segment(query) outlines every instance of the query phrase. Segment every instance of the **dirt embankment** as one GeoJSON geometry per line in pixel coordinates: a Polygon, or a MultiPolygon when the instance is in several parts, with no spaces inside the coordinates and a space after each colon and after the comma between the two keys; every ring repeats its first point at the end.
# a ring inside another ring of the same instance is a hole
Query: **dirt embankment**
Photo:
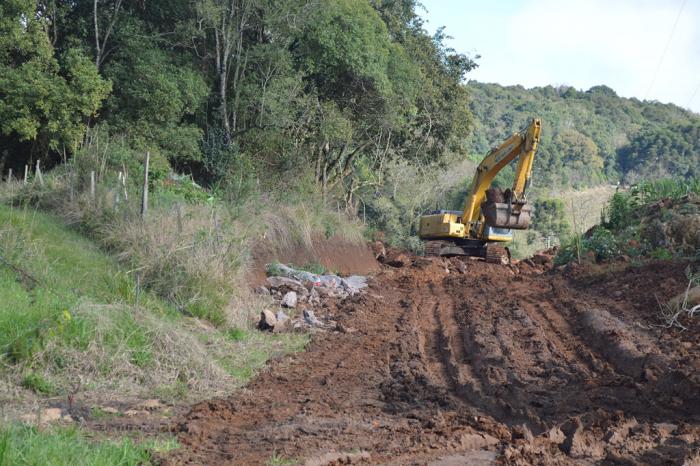
{"type": "Polygon", "coordinates": [[[328,239],[324,237],[314,237],[309,245],[302,243],[295,243],[285,248],[275,248],[263,243],[253,250],[250,284],[254,286],[265,284],[266,276],[265,265],[275,262],[294,265],[303,267],[312,264],[322,265],[328,271],[344,275],[365,274],[375,273],[379,271],[379,266],[369,246],[364,242],[354,242],[335,237],[328,239]]]}
{"type": "Polygon", "coordinates": [[[306,352],[276,361],[241,393],[197,405],[175,425],[182,448],[164,460],[166,464],[265,464],[272,459],[292,459],[310,464],[372,463],[377,464],[697,464],[700,458],[700,325],[685,332],[660,328],[657,301],[670,298],[685,289],[684,265],[662,262],[636,267],[624,264],[609,273],[560,272],[529,266],[509,267],[462,259],[411,259],[403,268],[385,267],[373,278],[368,291],[325,309],[347,331],[317,334],[306,352]]]}

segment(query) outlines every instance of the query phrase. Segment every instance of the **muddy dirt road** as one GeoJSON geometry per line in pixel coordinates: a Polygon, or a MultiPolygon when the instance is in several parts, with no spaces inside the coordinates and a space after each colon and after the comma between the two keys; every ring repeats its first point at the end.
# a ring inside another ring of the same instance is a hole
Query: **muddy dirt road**
{"type": "Polygon", "coordinates": [[[683,264],[656,263],[638,267],[619,265],[594,273],[492,265],[472,260],[415,258],[402,268],[382,267],[366,292],[327,310],[342,331],[317,334],[306,352],[274,361],[247,389],[230,398],[197,404],[175,427],[183,447],[165,459],[165,464],[435,464],[700,464],[700,324],[684,332],[659,328],[658,299],[664,301],[684,290],[686,283],[683,264]]]}

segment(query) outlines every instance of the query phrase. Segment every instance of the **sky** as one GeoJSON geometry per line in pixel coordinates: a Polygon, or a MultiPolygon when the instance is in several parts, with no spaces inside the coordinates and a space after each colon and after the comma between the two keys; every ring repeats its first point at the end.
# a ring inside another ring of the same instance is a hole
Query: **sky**
{"type": "Polygon", "coordinates": [[[457,51],[471,56],[480,55],[478,68],[468,74],[467,79],[506,85],[518,84],[528,87],[551,85],[568,85],[585,90],[595,85],[604,84],[614,89],[620,96],[674,103],[700,113],[700,0],[420,0],[426,10],[421,12],[427,30],[432,33],[440,26],[445,26],[447,34],[453,37],[447,44],[457,51]]]}

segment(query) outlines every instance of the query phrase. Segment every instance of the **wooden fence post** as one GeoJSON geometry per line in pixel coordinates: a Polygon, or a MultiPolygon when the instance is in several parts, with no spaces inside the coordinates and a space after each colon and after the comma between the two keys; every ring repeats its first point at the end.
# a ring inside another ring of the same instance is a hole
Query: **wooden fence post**
{"type": "Polygon", "coordinates": [[[8,173],[8,177],[7,181],[10,182],[12,181],[13,172],[12,168],[10,168],[8,173]]]}
{"type": "Polygon", "coordinates": [[[178,235],[181,235],[183,231],[182,212],[182,207],[181,203],[178,202],[176,208],[177,221],[178,235]]]}
{"type": "Polygon", "coordinates": [[[72,167],[71,166],[71,171],[69,177],[69,199],[72,204],[74,201],[74,171],[72,167]]]}
{"type": "Polygon", "coordinates": [[[91,200],[94,202],[96,198],[96,187],[95,172],[93,169],[90,173],[90,192],[91,200]]]}
{"type": "Polygon", "coordinates": [[[40,168],[40,162],[38,159],[36,162],[35,175],[38,179],[41,186],[45,185],[44,184],[43,179],[40,168]]]}
{"type": "Polygon", "coordinates": [[[147,211],[148,205],[148,186],[149,170],[150,152],[146,152],[144,167],[144,178],[142,194],[141,215],[142,219],[145,219],[147,211]]]}
{"type": "Polygon", "coordinates": [[[28,165],[25,164],[24,171],[24,184],[27,184],[28,182],[28,165]]]}

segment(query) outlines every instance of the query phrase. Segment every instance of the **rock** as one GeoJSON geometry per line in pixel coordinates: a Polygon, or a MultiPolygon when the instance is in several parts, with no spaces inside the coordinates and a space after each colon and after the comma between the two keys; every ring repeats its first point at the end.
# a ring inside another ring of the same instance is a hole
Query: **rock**
{"type": "Polygon", "coordinates": [[[385,259],[386,255],[386,249],[384,245],[381,241],[375,241],[372,245],[371,249],[376,260],[377,260],[381,262],[385,259]]]}
{"type": "Polygon", "coordinates": [[[268,277],[267,281],[271,288],[281,288],[285,287],[295,291],[299,291],[304,288],[303,284],[299,281],[291,278],[275,276],[273,277],[268,277]]]}
{"type": "Polygon", "coordinates": [[[552,261],[552,257],[548,255],[539,253],[541,254],[536,254],[531,257],[531,261],[535,264],[542,266],[550,264],[552,261]]]}
{"type": "Polygon", "coordinates": [[[141,410],[131,409],[124,412],[124,415],[128,417],[147,416],[151,413],[145,410],[141,410]]]}
{"type": "Polygon", "coordinates": [[[39,424],[43,425],[52,422],[60,421],[63,417],[61,408],[47,408],[42,410],[38,413],[27,414],[20,416],[20,419],[25,422],[31,424],[39,424]]]}
{"type": "Polygon", "coordinates": [[[487,434],[481,433],[470,433],[461,435],[459,440],[461,448],[465,450],[477,450],[485,448],[500,443],[497,439],[487,434]]]}
{"type": "Polygon", "coordinates": [[[304,462],[304,466],[328,466],[344,464],[355,464],[360,463],[365,464],[371,460],[371,455],[365,451],[361,451],[356,453],[346,453],[330,452],[308,459],[304,462]]]}
{"type": "Polygon", "coordinates": [[[291,308],[295,308],[297,304],[298,300],[297,292],[293,291],[289,291],[284,295],[282,299],[281,304],[283,307],[291,308]]]}
{"type": "Polygon", "coordinates": [[[273,330],[276,324],[277,324],[277,320],[274,314],[269,310],[266,309],[261,312],[261,316],[258,325],[258,329],[263,330],[273,330]]]}
{"type": "Polygon", "coordinates": [[[336,323],[335,328],[335,330],[341,333],[352,333],[356,332],[356,328],[348,327],[346,326],[341,323],[336,323]]]}
{"type": "Polygon", "coordinates": [[[587,458],[600,459],[604,457],[605,453],[603,445],[595,438],[591,432],[585,430],[578,419],[574,418],[563,425],[562,430],[566,436],[564,442],[560,445],[560,449],[570,456],[576,458],[587,458]]]}
{"type": "Polygon", "coordinates": [[[547,432],[546,437],[549,441],[558,445],[564,442],[566,437],[559,427],[555,426],[547,432]]]}
{"type": "Polygon", "coordinates": [[[354,275],[343,279],[343,285],[351,294],[355,294],[360,290],[368,286],[366,282],[367,278],[363,276],[354,275]]]}
{"type": "Polygon", "coordinates": [[[520,439],[524,439],[527,443],[531,443],[533,441],[534,437],[529,428],[525,424],[521,424],[523,425],[513,427],[512,432],[512,436],[513,440],[520,439]]]}
{"type": "Polygon", "coordinates": [[[104,413],[109,414],[115,415],[119,413],[119,412],[116,408],[110,407],[99,407],[101,408],[97,408],[104,413]]]}
{"type": "Polygon", "coordinates": [[[155,399],[149,399],[143,401],[136,405],[137,409],[153,411],[159,409],[164,406],[162,404],[159,400],[155,399]]]}
{"type": "Polygon", "coordinates": [[[255,292],[258,294],[263,295],[270,295],[270,290],[264,286],[259,286],[255,288],[255,292]]]}
{"type": "Polygon", "coordinates": [[[319,297],[333,297],[334,292],[335,292],[333,288],[326,286],[321,285],[314,288],[314,289],[319,297]]]}
{"type": "Polygon", "coordinates": [[[655,429],[659,434],[662,438],[666,438],[670,436],[679,427],[675,424],[669,423],[655,423],[654,426],[655,429]]]}
{"type": "Polygon", "coordinates": [[[304,309],[303,313],[304,319],[307,324],[313,326],[323,326],[323,323],[319,320],[316,317],[313,311],[304,309]]]}
{"type": "Polygon", "coordinates": [[[278,323],[281,323],[286,321],[290,318],[289,317],[283,310],[279,310],[276,315],[276,319],[278,323]]]}
{"type": "Polygon", "coordinates": [[[625,442],[626,436],[624,432],[617,430],[609,430],[606,434],[604,438],[605,441],[613,445],[620,445],[625,442]]]}
{"type": "Polygon", "coordinates": [[[405,254],[399,253],[401,254],[396,255],[385,260],[385,263],[390,266],[398,268],[404,267],[410,265],[411,261],[409,257],[405,254]]]}

